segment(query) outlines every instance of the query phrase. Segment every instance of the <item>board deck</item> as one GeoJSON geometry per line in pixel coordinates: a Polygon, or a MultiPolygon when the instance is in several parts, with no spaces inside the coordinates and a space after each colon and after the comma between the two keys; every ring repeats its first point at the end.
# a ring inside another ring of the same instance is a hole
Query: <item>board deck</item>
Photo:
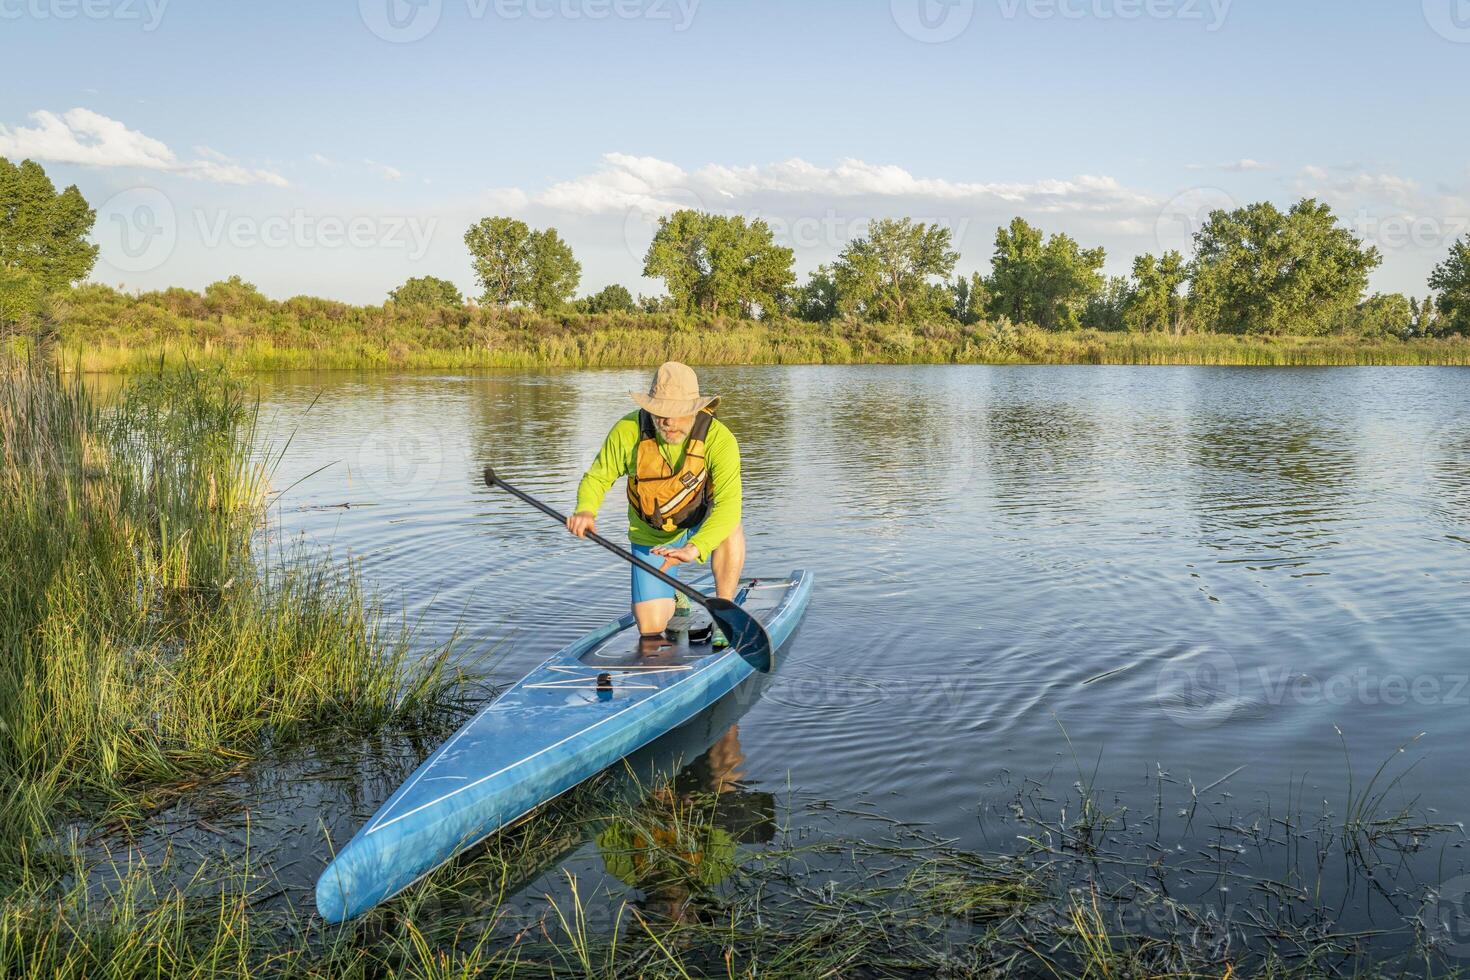
{"type": "MultiPolygon", "coordinates": [[[[555,654],[478,713],[421,765],[338,854],[317,881],[317,908],[328,921],[343,921],[385,900],[448,859],[709,707],[755,672],[735,650],[688,643],[687,635],[666,641],[656,650],[643,649],[630,614],[555,654]]],[[[782,579],[746,579],[736,600],[768,629],[774,654],[786,644],[805,610],[813,582],[809,573],[798,571],[782,579]]]]}

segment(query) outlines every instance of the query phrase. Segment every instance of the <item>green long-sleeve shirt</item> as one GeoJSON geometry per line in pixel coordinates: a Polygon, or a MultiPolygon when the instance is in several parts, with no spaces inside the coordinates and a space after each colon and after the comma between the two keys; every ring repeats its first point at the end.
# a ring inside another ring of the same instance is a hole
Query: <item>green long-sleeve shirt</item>
{"type": "MultiPolygon", "coordinates": [[[[706,465],[709,471],[712,500],[710,509],[699,530],[688,541],[698,549],[700,562],[707,562],[712,551],[721,544],[740,523],[742,504],[739,445],[732,432],[716,418],[711,422],[706,441],[706,465]]],[[[635,474],[637,449],[640,438],[637,410],[616,422],[579,485],[576,510],[596,515],[608,491],[617,480],[635,474]]],[[[666,533],[649,526],[630,505],[628,511],[630,541],[636,544],[651,546],[664,545],[678,538],[683,532],[666,533]]],[[[687,440],[676,445],[667,443],[658,437],[659,448],[675,473],[683,466],[687,440]]]]}

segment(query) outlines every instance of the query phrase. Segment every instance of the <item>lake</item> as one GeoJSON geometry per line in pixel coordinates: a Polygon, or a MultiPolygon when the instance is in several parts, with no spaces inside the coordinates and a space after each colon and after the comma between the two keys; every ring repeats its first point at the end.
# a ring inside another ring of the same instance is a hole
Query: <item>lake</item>
{"type": "MultiPolygon", "coordinates": [[[[1470,721],[1470,370],[1452,368],[1322,369],[888,366],[709,369],[700,378],[742,445],[749,574],[776,576],[803,567],[817,576],[809,613],[784,662],[716,746],[738,785],[778,798],[789,791],[916,825],[980,851],[1014,848],[1016,811],[1096,789],[1116,812],[1181,817],[1180,847],[1205,846],[1217,832],[1186,809],[1204,803],[1223,821],[1271,823],[1292,808],[1337,824],[1383,762],[1391,762],[1371,791],[1376,808],[1457,827],[1470,812],[1464,756],[1470,721]]],[[[490,683],[510,683],[571,640],[626,611],[628,569],[481,479],[484,464],[560,509],[570,509],[581,472],[651,371],[605,370],[555,373],[278,375],[260,378],[264,441],[277,449],[272,539],[277,549],[300,546],[357,562],[390,611],[407,615],[424,647],[456,635],[459,652],[490,683]]],[[[1463,872],[1463,827],[1395,858],[1423,885],[1453,884],[1463,872]]],[[[329,820],[344,836],[394,788],[366,778],[350,809],[329,820]]],[[[619,538],[626,528],[621,484],[609,495],[598,529],[619,538]]],[[[1328,868],[1324,888],[1353,891],[1351,872],[1328,868]]],[[[1242,853],[1237,860],[1267,875],[1267,856],[1242,853]]]]}

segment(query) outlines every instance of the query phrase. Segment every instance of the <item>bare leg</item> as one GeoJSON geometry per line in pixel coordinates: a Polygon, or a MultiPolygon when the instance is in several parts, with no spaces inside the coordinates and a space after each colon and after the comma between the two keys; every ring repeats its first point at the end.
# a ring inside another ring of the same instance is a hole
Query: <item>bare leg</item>
{"type": "MultiPolygon", "coordinates": [[[[733,600],[738,590],[746,558],[746,543],[742,525],[738,526],[710,556],[716,582],[716,594],[722,598],[733,600]]],[[[675,611],[674,599],[655,599],[632,605],[632,611],[640,632],[645,635],[660,633],[666,628],[675,611]]]]}
{"type": "Polygon", "coordinates": [[[675,600],[671,599],[654,599],[633,605],[632,611],[641,634],[650,635],[662,632],[672,618],[675,610],[675,600]]]}
{"type": "Polygon", "coordinates": [[[738,525],[719,547],[714,550],[711,556],[711,560],[716,581],[716,593],[721,598],[733,600],[738,589],[746,558],[746,541],[743,532],[743,525],[738,525]]]}

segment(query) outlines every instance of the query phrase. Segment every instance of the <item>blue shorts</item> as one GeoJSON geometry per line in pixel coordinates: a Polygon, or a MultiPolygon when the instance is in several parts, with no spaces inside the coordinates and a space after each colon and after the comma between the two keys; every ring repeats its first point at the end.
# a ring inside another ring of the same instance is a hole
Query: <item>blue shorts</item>
{"type": "MultiPolygon", "coordinates": [[[[632,603],[636,605],[648,601],[659,599],[674,599],[676,590],[634,564],[631,568],[631,585],[632,603]]],[[[664,545],[649,545],[631,544],[631,550],[635,556],[657,568],[662,567],[664,559],[652,554],[653,547],[678,547],[686,544],[690,536],[699,530],[699,526],[695,526],[664,545]]],[[[668,574],[674,574],[678,566],[669,570],[668,574]]]]}

